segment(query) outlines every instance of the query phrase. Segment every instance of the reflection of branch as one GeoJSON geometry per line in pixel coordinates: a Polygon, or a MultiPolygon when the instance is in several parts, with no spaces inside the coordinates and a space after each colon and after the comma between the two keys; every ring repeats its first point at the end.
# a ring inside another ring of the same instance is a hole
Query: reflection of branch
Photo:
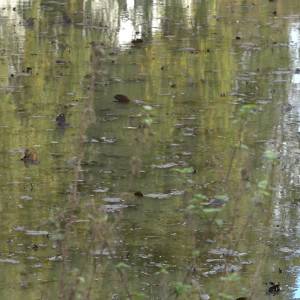
{"type": "MultiPolygon", "coordinates": [[[[68,256],[69,248],[68,250],[70,236],[69,235],[72,230],[72,225],[77,222],[73,222],[75,217],[74,213],[78,208],[80,204],[80,198],[78,194],[78,185],[80,177],[81,171],[81,164],[84,157],[85,149],[85,134],[93,119],[95,119],[90,115],[93,111],[94,89],[94,78],[92,78],[91,86],[89,90],[89,94],[84,105],[84,110],[81,115],[79,131],[79,135],[77,159],[76,163],[74,167],[74,178],[68,198],[67,206],[67,210],[63,214],[62,221],[66,222],[64,229],[64,240],[59,243],[61,248],[61,252],[63,259],[63,270],[60,283],[60,295],[61,299],[67,299],[65,293],[65,285],[64,278],[67,270],[66,265],[66,259],[68,256]]],[[[68,294],[68,299],[72,299],[75,297],[72,296],[75,291],[71,290],[69,296],[68,294]]]]}
{"type": "MultiPolygon", "coordinates": [[[[226,187],[230,178],[231,173],[233,164],[234,161],[237,153],[238,148],[237,145],[234,145],[234,149],[233,149],[229,164],[229,165],[224,182],[226,187]]],[[[246,119],[243,123],[242,121],[238,132],[238,144],[240,147],[242,143],[241,138],[242,140],[242,135],[244,127],[245,123],[246,125],[247,120],[246,119]]]]}

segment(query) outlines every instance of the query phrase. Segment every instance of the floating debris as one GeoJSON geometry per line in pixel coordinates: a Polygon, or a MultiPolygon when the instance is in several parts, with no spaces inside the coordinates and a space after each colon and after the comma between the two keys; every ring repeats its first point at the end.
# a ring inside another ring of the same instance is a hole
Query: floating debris
{"type": "Polygon", "coordinates": [[[144,196],[142,192],[141,191],[137,191],[133,194],[137,197],[143,197],[144,196]]]}
{"type": "Polygon", "coordinates": [[[248,253],[242,253],[231,249],[223,248],[215,248],[217,249],[212,249],[207,252],[210,254],[217,255],[228,256],[232,256],[237,257],[246,255],[248,253]]]}
{"type": "Polygon", "coordinates": [[[25,162],[23,163],[37,164],[38,162],[37,154],[35,150],[31,149],[27,149],[29,148],[25,149],[24,156],[24,157],[20,159],[25,162]]]}
{"type": "Polygon", "coordinates": [[[145,41],[141,38],[137,38],[135,39],[134,39],[130,42],[134,45],[136,45],[141,44],[145,41]]]}
{"type": "Polygon", "coordinates": [[[104,193],[108,191],[110,189],[108,188],[98,188],[94,190],[93,191],[93,192],[98,193],[104,193]]]}
{"type": "Polygon", "coordinates": [[[60,255],[56,255],[58,256],[54,256],[47,259],[50,261],[55,262],[59,262],[63,261],[63,257],[60,255]]]}
{"type": "Polygon", "coordinates": [[[168,193],[150,193],[143,196],[156,199],[166,199],[171,197],[172,196],[176,196],[183,195],[184,193],[184,191],[173,190],[168,193]]]}
{"type": "Polygon", "coordinates": [[[272,295],[274,296],[278,294],[279,294],[279,293],[281,290],[280,283],[269,282],[270,287],[268,289],[267,293],[272,295]]]}
{"type": "Polygon", "coordinates": [[[114,97],[117,101],[114,102],[125,103],[129,103],[130,101],[130,100],[127,96],[120,94],[115,95],[114,97]]]}
{"type": "Polygon", "coordinates": [[[27,201],[32,200],[32,197],[27,195],[24,195],[19,198],[22,200],[27,201]]]}
{"type": "Polygon", "coordinates": [[[114,205],[104,205],[103,207],[105,212],[109,213],[118,212],[125,208],[129,208],[128,207],[127,205],[120,204],[116,204],[114,205]]]}
{"type": "Polygon", "coordinates": [[[56,123],[58,127],[63,128],[68,126],[68,124],[66,122],[66,118],[64,113],[59,114],[56,118],[56,123]]]}

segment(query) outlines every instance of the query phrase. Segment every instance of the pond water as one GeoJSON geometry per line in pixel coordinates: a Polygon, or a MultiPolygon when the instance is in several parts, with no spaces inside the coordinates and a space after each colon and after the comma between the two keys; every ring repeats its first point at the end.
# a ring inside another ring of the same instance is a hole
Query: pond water
{"type": "Polygon", "coordinates": [[[245,0],[126,0],[0,0],[0,177],[1,181],[0,208],[0,299],[296,299],[300,299],[300,208],[300,147],[300,2],[292,0],[249,1],[245,0]]]}

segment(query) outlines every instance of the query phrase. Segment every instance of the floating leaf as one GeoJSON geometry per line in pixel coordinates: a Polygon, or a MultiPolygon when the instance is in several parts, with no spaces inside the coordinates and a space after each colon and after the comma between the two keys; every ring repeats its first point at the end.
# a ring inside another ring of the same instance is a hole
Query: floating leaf
{"type": "Polygon", "coordinates": [[[49,232],[48,231],[44,231],[30,230],[26,230],[25,233],[26,235],[33,236],[48,236],[49,234],[49,232]]]}
{"type": "Polygon", "coordinates": [[[254,104],[247,104],[243,105],[240,109],[240,113],[243,115],[250,113],[250,112],[254,112],[256,108],[256,105],[254,104]]]}
{"type": "Polygon", "coordinates": [[[150,111],[154,108],[152,106],[148,105],[144,105],[143,108],[148,111],[150,111]]]}
{"type": "Polygon", "coordinates": [[[222,200],[226,202],[230,199],[229,198],[227,195],[217,195],[213,198],[220,200],[222,200]]]}
{"type": "Polygon", "coordinates": [[[196,194],[192,197],[200,200],[207,200],[208,199],[206,195],[199,193],[197,194],[196,194]]]}
{"type": "Polygon", "coordinates": [[[143,121],[145,125],[150,126],[151,126],[152,122],[153,124],[153,119],[149,117],[147,119],[146,117],[143,121]]]}
{"type": "Polygon", "coordinates": [[[205,213],[216,213],[221,211],[221,208],[205,208],[201,210],[205,213]]]}
{"type": "Polygon", "coordinates": [[[169,274],[168,270],[166,268],[162,267],[161,268],[158,272],[154,273],[158,275],[161,274],[169,274]]]}
{"type": "Polygon", "coordinates": [[[152,165],[153,168],[162,169],[166,169],[171,168],[178,165],[176,164],[178,163],[171,162],[169,163],[168,163],[157,165],[152,165]]]}

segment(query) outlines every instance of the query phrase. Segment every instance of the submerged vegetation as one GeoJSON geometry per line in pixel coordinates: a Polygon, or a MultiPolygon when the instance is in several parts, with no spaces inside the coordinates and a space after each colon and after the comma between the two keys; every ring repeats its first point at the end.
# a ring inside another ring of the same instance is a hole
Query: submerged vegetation
{"type": "Polygon", "coordinates": [[[299,94],[300,2],[290,0],[258,1],[200,0],[59,0],[24,0],[0,1],[0,116],[1,158],[0,233],[1,299],[271,299],[300,299],[299,266],[298,207],[300,198],[299,163],[299,94]]]}

